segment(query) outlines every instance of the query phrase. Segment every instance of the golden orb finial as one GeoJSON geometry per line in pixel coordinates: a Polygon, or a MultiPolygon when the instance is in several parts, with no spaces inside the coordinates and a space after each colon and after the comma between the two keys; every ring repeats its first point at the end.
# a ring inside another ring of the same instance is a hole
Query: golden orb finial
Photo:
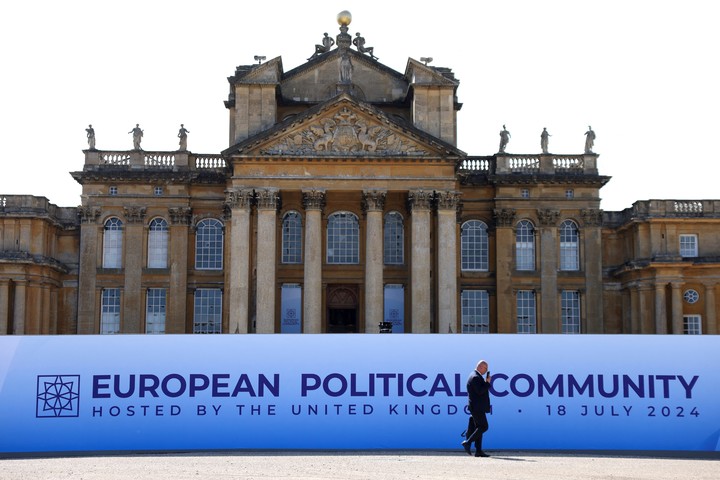
{"type": "Polygon", "coordinates": [[[347,26],[351,23],[352,19],[352,16],[350,12],[346,10],[342,10],[337,16],[337,19],[338,23],[342,26],[347,26]]]}

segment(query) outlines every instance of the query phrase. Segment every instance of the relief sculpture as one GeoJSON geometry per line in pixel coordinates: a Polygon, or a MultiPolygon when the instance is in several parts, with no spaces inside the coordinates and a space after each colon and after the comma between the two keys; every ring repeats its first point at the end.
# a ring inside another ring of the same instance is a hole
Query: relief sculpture
{"type": "Polygon", "coordinates": [[[331,118],[325,118],[303,130],[286,136],[279,142],[265,149],[261,153],[269,155],[304,155],[361,154],[371,152],[379,152],[390,155],[416,155],[420,157],[429,153],[414,143],[402,139],[391,130],[383,126],[377,125],[370,125],[364,120],[359,118],[349,108],[344,108],[331,118]]]}

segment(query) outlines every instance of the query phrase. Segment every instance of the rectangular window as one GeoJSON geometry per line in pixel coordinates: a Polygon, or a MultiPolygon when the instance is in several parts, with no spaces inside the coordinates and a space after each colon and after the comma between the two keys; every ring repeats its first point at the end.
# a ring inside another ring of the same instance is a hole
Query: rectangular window
{"type": "Polygon", "coordinates": [[[222,333],[222,293],[221,289],[197,289],[195,292],[194,307],[194,324],[193,333],[206,334],[222,333]]]}
{"type": "Polygon", "coordinates": [[[578,291],[572,291],[564,290],[561,294],[561,309],[562,333],[575,334],[580,334],[580,295],[578,291]]]}
{"type": "Polygon", "coordinates": [[[120,289],[118,288],[102,289],[101,307],[100,334],[116,334],[120,333],[120,289]]]}
{"type": "Polygon", "coordinates": [[[483,290],[463,290],[461,293],[461,313],[462,333],[489,333],[489,295],[487,291],[483,290]]]}
{"type": "Polygon", "coordinates": [[[392,333],[404,333],[404,314],[405,294],[404,285],[400,284],[387,284],[384,288],[384,321],[392,323],[392,333]]]}
{"type": "Polygon", "coordinates": [[[537,333],[536,324],[536,306],[535,291],[521,290],[517,292],[516,308],[517,312],[517,333],[537,333]]]}
{"type": "Polygon", "coordinates": [[[166,314],[166,290],[161,288],[150,288],[147,290],[146,301],[146,334],[165,334],[166,314]]]}
{"type": "Polygon", "coordinates": [[[698,257],[698,248],[697,235],[691,234],[685,235],[680,235],[680,255],[683,257],[698,257]]]}
{"type": "Polygon", "coordinates": [[[702,334],[702,319],[700,315],[684,315],[683,318],[683,333],[690,335],[698,335],[702,334]]]}
{"type": "Polygon", "coordinates": [[[281,333],[302,333],[302,288],[300,284],[283,284],[281,290],[281,333]]]}
{"type": "Polygon", "coordinates": [[[516,255],[517,263],[516,267],[518,271],[535,271],[534,241],[528,241],[526,242],[516,241],[516,255]]]}

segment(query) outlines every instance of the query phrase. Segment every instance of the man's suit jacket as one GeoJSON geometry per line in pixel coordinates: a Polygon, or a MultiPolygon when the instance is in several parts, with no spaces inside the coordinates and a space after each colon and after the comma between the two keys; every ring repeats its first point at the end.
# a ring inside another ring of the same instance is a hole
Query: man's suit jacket
{"type": "Polygon", "coordinates": [[[486,382],[482,375],[475,369],[470,375],[467,382],[467,391],[469,399],[469,406],[471,413],[489,413],[491,409],[490,399],[489,395],[490,383],[486,382]]]}

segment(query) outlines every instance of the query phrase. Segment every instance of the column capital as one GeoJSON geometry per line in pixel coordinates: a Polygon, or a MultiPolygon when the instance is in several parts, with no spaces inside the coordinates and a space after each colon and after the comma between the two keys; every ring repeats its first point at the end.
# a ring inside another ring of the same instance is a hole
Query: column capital
{"type": "Polygon", "coordinates": [[[131,206],[123,208],[126,221],[130,224],[138,223],[142,223],[146,215],[147,207],[137,206],[131,206]]]}
{"type": "Polygon", "coordinates": [[[167,209],[169,214],[171,224],[176,225],[189,225],[192,211],[191,207],[171,207],[167,209]]]}
{"type": "Polygon", "coordinates": [[[225,191],[226,196],[225,201],[226,206],[231,209],[240,208],[249,209],[254,195],[254,194],[252,189],[238,188],[233,188],[225,191]]]}
{"type": "Polygon", "coordinates": [[[600,209],[582,209],[580,213],[583,220],[584,225],[592,227],[598,227],[602,226],[603,222],[603,211],[600,209]]]}
{"type": "Polygon", "coordinates": [[[456,210],[460,203],[461,192],[453,191],[436,191],[435,193],[437,205],[438,210],[456,210]]]}
{"type": "Polygon", "coordinates": [[[434,198],[434,192],[430,190],[414,190],[409,192],[408,197],[409,206],[411,211],[426,211],[432,209],[432,201],[434,198]]]}
{"type": "Polygon", "coordinates": [[[266,189],[259,189],[255,190],[256,199],[257,203],[257,208],[263,210],[277,210],[279,205],[280,199],[278,194],[279,190],[272,188],[268,188],[266,189]]]}
{"type": "Polygon", "coordinates": [[[540,225],[549,227],[556,226],[560,215],[560,213],[558,210],[548,209],[537,209],[537,215],[540,225]]]}
{"type": "Polygon", "coordinates": [[[78,215],[80,219],[81,224],[96,223],[101,213],[100,207],[80,206],[78,209],[78,215]]]}
{"type": "Polygon", "coordinates": [[[386,191],[380,190],[364,190],[362,194],[362,208],[364,212],[371,211],[378,211],[382,212],[384,208],[386,197],[386,191]]]}
{"type": "Polygon", "coordinates": [[[309,190],[302,190],[302,198],[303,206],[305,210],[318,210],[322,211],[325,208],[326,194],[325,190],[320,190],[313,189],[309,190]]]}
{"type": "Polygon", "coordinates": [[[515,219],[516,213],[515,209],[508,209],[504,208],[502,209],[494,209],[493,213],[496,226],[501,227],[512,227],[514,223],[515,219]]]}

